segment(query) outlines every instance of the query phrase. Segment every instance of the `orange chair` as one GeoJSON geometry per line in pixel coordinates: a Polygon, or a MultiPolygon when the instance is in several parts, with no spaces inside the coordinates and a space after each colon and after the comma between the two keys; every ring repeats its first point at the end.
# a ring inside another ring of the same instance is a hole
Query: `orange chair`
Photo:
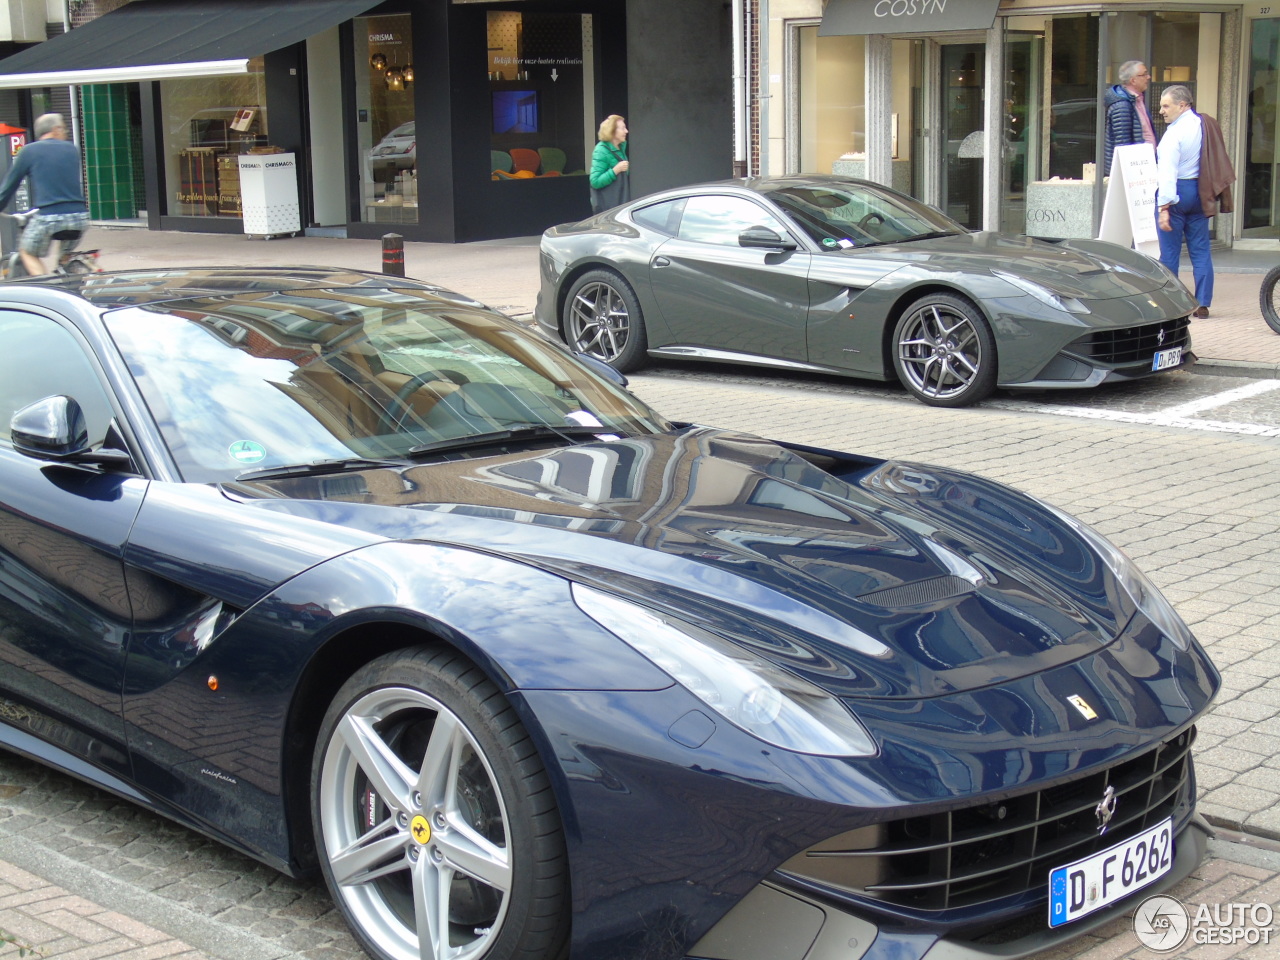
{"type": "Polygon", "coordinates": [[[541,162],[541,158],[536,150],[525,148],[513,148],[508,152],[512,155],[514,171],[518,174],[525,170],[536,176],[541,162]]]}

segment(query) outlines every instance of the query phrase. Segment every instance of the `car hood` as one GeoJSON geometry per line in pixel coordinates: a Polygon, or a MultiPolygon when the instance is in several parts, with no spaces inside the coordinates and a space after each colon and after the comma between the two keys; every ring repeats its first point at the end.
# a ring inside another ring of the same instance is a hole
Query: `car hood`
{"type": "Polygon", "coordinates": [[[1149,258],[1113,244],[1089,240],[1054,243],[1027,237],[982,232],[941,237],[905,243],[842,251],[840,256],[863,257],[924,267],[934,272],[985,273],[997,270],[1029,280],[1063,296],[1097,300],[1113,299],[1147,293],[1163,287],[1167,279],[1149,258]]]}
{"type": "Polygon", "coordinates": [[[1134,609],[1110,571],[1063,518],[1034,499],[980,477],[932,467],[800,453],[756,437],[693,426],[667,434],[391,469],[230,485],[225,492],[252,507],[292,514],[393,539],[443,542],[507,556],[636,598],[738,642],[843,697],[938,696],[983,687],[1089,656],[1119,636],[1134,609]]]}

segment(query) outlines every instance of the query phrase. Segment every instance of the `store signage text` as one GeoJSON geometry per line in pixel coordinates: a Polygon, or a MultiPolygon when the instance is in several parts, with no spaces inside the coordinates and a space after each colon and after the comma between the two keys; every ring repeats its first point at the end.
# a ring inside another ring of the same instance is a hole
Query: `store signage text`
{"type": "Polygon", "coordinates": [[[921,16],[944,13],[946,8],[947,0],[878,0],[873,11],[876,17],[891,17],[921,16]]]}
{"type": "Polygon", "coordinates": [[[1026,216],[1027,223],[1066,222],[1068,218],[1065,211],[1061,210],[1043,209],[1028,209],[1026,216]]]}
{"type": "Polygon", "coordinates": [[[824,10],[819,36],[849,36],[891,33],[938,33],[957,30],[989,29],[994,22],[999,0],[828,0],[824,10]],[[869,9],[873,16],[866,16],[869,9]]]}

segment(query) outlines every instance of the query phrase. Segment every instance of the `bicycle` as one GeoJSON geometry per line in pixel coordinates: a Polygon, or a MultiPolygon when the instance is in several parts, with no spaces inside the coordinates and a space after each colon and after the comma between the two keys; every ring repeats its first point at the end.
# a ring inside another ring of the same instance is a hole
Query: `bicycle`
{"type": "Polygon", "coordinates": [[[1262,281],[1259,295],[1260,307],[1264,320],[1273,331],[1280,335],[1280,295],[1276,289],[1280,284],[1280,264],[1271,268],[1262,281]]]}
{"type": "MultiPolygon", "coordinates": [[[[59,241],[59,255],[52,273],[62,275],[78,275],[101,272],[99,264],[99,250],[66,249],[68,243],[78,241],[83,235],[83,231],[73,230],[64,230],[53,233],[52,239],[59,241]]],[[[23,212],[3,215],[13,218],[17,227],[14,249],[0,259],[0,280],[13,280],[30,276],[20,254],[20,239],[23,231],[34,216],[38,213],[38,208],[23,212]]]]}

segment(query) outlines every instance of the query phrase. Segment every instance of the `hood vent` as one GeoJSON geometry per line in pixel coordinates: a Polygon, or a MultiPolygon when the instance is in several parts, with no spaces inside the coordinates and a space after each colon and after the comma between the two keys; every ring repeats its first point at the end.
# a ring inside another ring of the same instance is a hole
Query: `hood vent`
{"type": "Polygon", "coordinates": [[[949,575],[915,582],[899,586],[877,590],[861,595],[858,599],[864,602],[884,608],[898,608],[925,605],[966,595],[976,590],[974,583],[964,578],[949,575]]]}

